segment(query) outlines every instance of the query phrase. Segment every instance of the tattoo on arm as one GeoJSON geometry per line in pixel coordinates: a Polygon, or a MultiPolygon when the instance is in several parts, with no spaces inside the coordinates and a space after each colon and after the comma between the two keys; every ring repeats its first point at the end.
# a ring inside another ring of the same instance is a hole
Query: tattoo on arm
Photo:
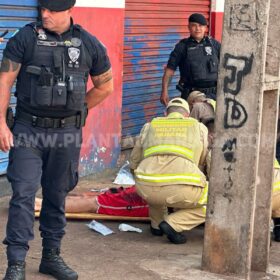
{"type": "Polygon", "coordinates": [[[169,86],[172,80],[173,76],[168,76],[167,79],[167,85],[169,86]]]}
{"type": "Polygon", "coordinates": [[[10,60],[8,58],[4,57],[1,63],[0,72],[13,72],[17,71],[20,65],[20,64],[10,60]]]}
{"type": "Polygon", "coordinates": [[[172,80],[173,76],[174,75],[171,75],[168,73],[166,71],[163,77],[163,86],[167,88],[168,88],[172,80]]]}
{"type": "Polygon", "coordinates": [[[107,82],[111,80],[112,78],[112,70],[110,69],[104,73],[100,75],[96,76],[93,77],[93,82],[96,87],[98,87],[107,82]]]}

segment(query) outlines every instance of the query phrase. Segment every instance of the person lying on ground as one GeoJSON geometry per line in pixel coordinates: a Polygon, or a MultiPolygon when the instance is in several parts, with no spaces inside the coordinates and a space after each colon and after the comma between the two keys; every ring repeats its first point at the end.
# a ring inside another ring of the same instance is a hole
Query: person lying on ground
{"type": "MultiPolygon", "coordinates": [[[[148,217],[148,206],[145,200],[140,197],[136,192],[135,186],[125,188],[121,187],[117,188],[112,188],[107,191],[103,193],[89,193],[89,192],[73,195],[69,195],[66,197],[65,208],[66,213],[93,213],[109,215],[118,216],[144,217],[148,217]]],[[[36,197],[35,202],[35,211],[40,211],[42,203],[42,199],[36,197]]]]}
{"type": "MultiPolygon", "coordinates": [[[[144,199],[143,199],[137,194],[135,186],[125,188],[121,187],[117,188],[112,188],[105,192],[97,194],[94,192],[88,192],[77,194],[71,194],[66,197],[66,202],[65,209],[67,213],[95,213],[116,216],[145,217],[149,217],[149,210],[148,205],[144,199]]],[[[279,163],[275,159],[274,174],[274,180],[272,200],[272,218],[274,222],[274,240],[280,243],[280,168],[279,163]]],[[[35,198],[35,211],[41,211],[42,200],[41,198],[35,198]]],[[[211,159],[211,153],[209,153],[209,163],[211,159]]]]}

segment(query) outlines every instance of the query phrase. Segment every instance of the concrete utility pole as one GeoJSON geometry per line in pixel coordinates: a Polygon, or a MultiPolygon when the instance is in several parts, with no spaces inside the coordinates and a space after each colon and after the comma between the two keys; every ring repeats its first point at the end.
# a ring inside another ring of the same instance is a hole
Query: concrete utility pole
{"type": "Polygon", "coordinates": [[[279,21],[280,0],[226,0],[225,8],[217,102],[215,143],[212,152],[212,158],[208,204],[202,264],[202,269],[219,274],[233,274],[249,280],[252,270],[265,273],[268,265],[271,210],[271,192],[273,180],[273,168],[275,153],[276,127],[278,114],[280,26],[279,21]]]}
{"type": "Polygon", "coordinates": [[[253,245],[251,269],[254,271],[266,272],[268,265],[269,258],[270,236],[271,204],[271,182],[272,184],[271,176],[273,165],[270,159],[275,157],[275,145],[273,140],[276,138],[277,126],[277,122],[279,103],[278,95],[279,87],[280,49],[280,27],[279,20],[280,4],[279,0],[270,0],[270,4],[269,21],[267,34],[268,38],[267,42],[265,76],[265,84],[263,98],[262,117],[260,141],[258,172],[258,179],[256,191],[256,198],[253,239],[253,245]]]}

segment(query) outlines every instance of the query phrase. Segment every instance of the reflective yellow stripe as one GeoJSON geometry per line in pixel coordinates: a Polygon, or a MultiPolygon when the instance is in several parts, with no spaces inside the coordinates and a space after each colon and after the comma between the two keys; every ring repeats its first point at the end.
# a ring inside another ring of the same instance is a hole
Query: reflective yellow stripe
{"type": "Polygon", "coordinates": [[[176,125],[192,125],[196,123],[197,122],[196,120],[191,118],[187,119],[175,119],[161,118],[157,118],[153,120],[152,120],[151,124],[154,125],[163,125],[161,124],[173,126],[176,125]]]}
{"type": "Polygon", "coordinates": [[[191,160],[193,160],[194,152],[191,150],[187,148],[180,146],[174,145],[170,145],[167,144],[163,145],[159,145],[148,148],[144,151],[144,157],[145,157],[158,153],[175,153],[180,154],[186,157],[191,160]]]}
{"type": "Polygon", "coordinates": [[[203,206],[202,209],[204,214],[206,214],[206,210],[207,210],[206,206],[203,206]]]}
{"type": "Polygon", "coordinates": [[[276,182],[273,184],[273,192],[280,191],[280,181],[276,182]]]}
{"type": "Polygon", "coordinates": [[[198,202],[200,204],[207,204],[208,196],[208,183],[207,181],[205,188],[204,188],[201,196],[198,202]]]}
{"type": "Polygon", "coordinates": [[[275,159],[274,162],[274,168],[280,169],[280,167],[279,163],[277,159],[275,159]]]}
{"type": "Polygon", "coordinates": [[[198,184],[202,183],[200,175],[192,174],[150,174],[136,173],[136,178],[138,178],[140,182],[141,181],[155,183],[165,183],[172,182],[183,181],[187,183],[194,183],[198,184]]]}

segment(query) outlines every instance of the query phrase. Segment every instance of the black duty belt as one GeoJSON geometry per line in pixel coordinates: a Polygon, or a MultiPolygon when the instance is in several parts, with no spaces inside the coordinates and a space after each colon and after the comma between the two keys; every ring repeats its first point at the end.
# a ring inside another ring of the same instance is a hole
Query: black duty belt
{"type": "Polygon", "coordinates": [[[17,113],[16,111],[16,120],[18,120],[31,124],[35,127],[48,128],[54,128],[73,127],[75,126],[79,128],[84,125],[80,114],[73,116],[63,118],[59,118],[39,117],[22,111],[18,111],[17,113]]]}

